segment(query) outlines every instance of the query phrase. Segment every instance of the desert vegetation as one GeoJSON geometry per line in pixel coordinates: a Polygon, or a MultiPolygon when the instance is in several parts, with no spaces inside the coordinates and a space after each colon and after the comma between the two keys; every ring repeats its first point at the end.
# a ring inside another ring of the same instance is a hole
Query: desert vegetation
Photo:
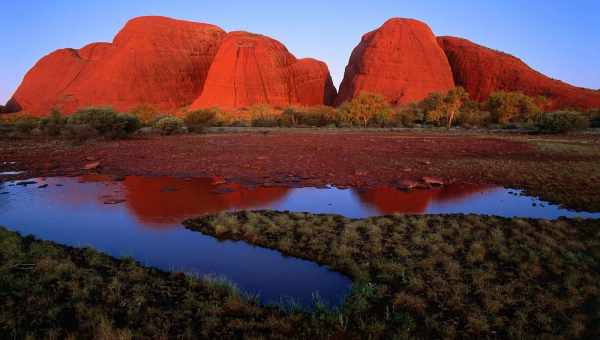
{"type": "Polygon", "coordinates": [[[600,290],[598,286],[600,258],[600,223],[594,220],[546,220],[512,219],[471,215],[389,216],[357,220],[331,215],[317,215],[266,211],[256,212],[223,213],[185,222],[186,227],[223,239],[242,240],[258,245],[279,250],[288,255],[310,259],[350,275],[356,282],[355,289],[338,312],[339,323],[333,326],[340,332],[348,332],[362,338],[591,338],[600,336],[600,290]]]}
{"type": "Polygon", "coordinates": [[[107,107],[91,107],[82,109],[67,117],[63,116],[59,110],[52,110],[49,115],[43,118],[32,116],[26,113],[22,113],[7,115],[0,117],[0,125],[6,133],[7,137],[15,138],[33,135],[55,137],[61,136],[67,139],[80,142],[95,138],[114,139],[122,139],[130,136],[139,129],[142,125],[139,119],[135,116],[131,114],[117,112],[107,107]]]}
{"type": "Polygon", "coordinates": [[[421,101],[393,107],[379,94],[364,92],[336,108],[324,105],[309,107],[292,106],[281,108],[260,104],[230,112],[217,108],[191,110],[184,108],[176,115],[163,113],[149,105],[140,105],[125,113],[118,113],[110,108],[94,107],[81,109],[71,116],[65,117],[57,110],[52,110],[47,117],[39,118],[23,112],[16,114],[7,114],[0,117],[0,130],[13,137],[40,135],[56,137],[60,136],[79,141],[101,137],[109,139],[126,138],[143,127],[142,131],[168,135],[185,132],[204,133],[210,127],[315,127],[338,128],[426,128],[447,127],[509,129],[519,128],[544,133],[562,133],[600,127],[600,114],[598,110],[579,111],[572,109],[553,112],[546,111],[547,101],[544,97],[533,98],[518,92],[495,92],[483,103],[470,100],[467,92],[461,86],[444,93],[432,93],[421,101]]]}
{"type": "Polygon", "coordinates": [[[245,294],[225,279],[210,276],[201,278],[181,273],[166,273],[155,269],[142,267],[130,259],[114,259],[89,248],[77,249],[25,237],[0,227],[0,299],[3,308],[0,312],[0,334],[6,339],[78,339],[82,338],[111,339],[175,338],[179,339],[216,338],[302,338],[319,336],[316,332],[327,330],[321,326],[311,327],[313,317],[318,326],[318,316],[282,307],[259,306],[255,297],[245,294]]]}
{"type": "Polygon", "coordinates": [[[547,220],[513,219],[470,215],[406,216],[397,215],[357,220],[331,215],[263,211],[254,212],[223,213],[185,222],[187,227],[222,239],[241,240],[321,263],[351,276],[354,280],[353,288],[339,307],[326,306],[317,299],[311,307],[291,304],[261,305],[255,297],[242,292],[224,279],[164,272],[142,266],[130,259],[116,259],[87,248],[73,248],[18,235],[0,227],[0,283],[3,308],[0,312],[0,332],[12,338],[80,338],[123,339],[153,337],[176,338],[345,338],[354,339],[439,338],[594,338],[600,335],[600,290],[598,286],[600,258],[600,224],[594,220],[547,220]]]}

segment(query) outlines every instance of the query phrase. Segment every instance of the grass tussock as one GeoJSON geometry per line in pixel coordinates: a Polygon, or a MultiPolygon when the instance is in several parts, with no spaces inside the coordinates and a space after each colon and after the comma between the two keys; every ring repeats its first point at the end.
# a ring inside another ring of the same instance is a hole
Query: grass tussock
{"type": "Polygon", "coordinates": [[[337,321],[331,325],[338,334],[352,334],[363,338],[594,338],[600,335],[600,221],[563,219],[555,221],[491,217],[470,215],[428,216],[391,216],[354,220],[339,216],[270,212],[253,212],[225,213],[184,222],[188,228],[224,239],[245,240],[258,245],[279,250],[289,255],[313,260],[350,275],[355,279],[356,285],[337,314],[337,321]]]}
{"type": "Polygon", "coordinates": [[[80,249],[67,247],[29,237],[23,237],[0,227],[0,335],[2,339],[186,339],[274,338],[278,339],[301,338],[314,338],[316,334],[325,332],[323,328],[313,330],[305,320],[311,319],[305,311],[285,311],[279,307],[267,307],[259,305],[256,299],[243,293],[227,280],[216,277],[197,278],[179,273],[169,273],[141,266],[130,259],[115,259],[91,249],[80,249]]]}

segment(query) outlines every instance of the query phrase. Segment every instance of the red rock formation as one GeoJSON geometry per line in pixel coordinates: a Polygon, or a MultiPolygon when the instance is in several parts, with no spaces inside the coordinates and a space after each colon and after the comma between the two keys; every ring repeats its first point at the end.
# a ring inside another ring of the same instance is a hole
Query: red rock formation
{"type": "Polygon", "coordinates": [[[549,105],[551,109],[566,107],[591,108],[600,107],[600,92],[588,89],[573,86],[558,80],[552,79],[534,70],[519,59],[511,55],[487,48],[464,39],[453,37],[439,37],[438,42],[445,52],[451,66],[456,84],[465,88],[474,100],[483,101],[487,99],[492,92],[501,90],[508,91],[520,91],[531,96],[546,96],[550,101],[549,105]]]}
{"type": "Polygon", "coordinates": [[[409,192],[387,187],[379,187],[357,192],[357,194],[363,204],[370,205],[382,214],[404,213],[405,214],[417,214],[426,213],[428,209],[432,204],[439,203],[450,203],[456,205],[460,205],[463,201],[485,192],[494,190],[496,187],[487,185],[451,184],[443,187],[427,189],[418,189],[409,192]]]}
{"type": "Polygon", "coordinates": [[[41,59],[27,74],[12,98],[7,105],[11,111],[26,111],[39,115],[46,115],[53,106],[68,114],[80,107],[96,105],[108,105],[119,110],[126,110],[141,104],[149,104],[163,111],[171,112],[191,103],[200,94],[210,66],[225,32],[216,26],[171,19],[162,17],[141,17],[130,20],[111,43],[97,43],[88,45],[79,50],[67,49],[58,50],[41,59]]]}
{"type": "Polygon", "coordinates": [[[417,101],[423,99],[430,93],[435,91],[444,92],[454,87],[453,77],[446,56],[437,43],[434,35],[429,27],[420,21],[409,19],[394,18],[389,20],[378,29],[364,35],[360,43],[353,51],[346,69],[337,102],[339,104],[351,99],[362,91],[383,94],[393,105],[417,101]]]}
{"type": "Polygon", "coordinates": [[[267,104],[275,106],[283,106],[295,104],[303,105],[332,104],[335,98],[336,92],[326,65],[319,61],[312,59],[297,60],[287,49],[283,44],[266,36],[244,32],[231,32],[224,39],[209,71],[202,94],[192,105],[192,109],[208,107],[238,108],[250,106],[254,104],[267,104]]]}
{"type": "Polygon", "coordinates": [[[122,183],[128,209],[141,221],[150,226],[158,228],[175,226],[187,218],[208,214],[216,213],[233,209],[253,209],[267,207],[284,198],[289,192],[289,188],[283,187],[268,187],[246,188],[234,183],[217,186],[209,179],[197,178],[189,180],[163,177],[128,177],[122,183]],[[218,189],[227,189],[221,193],[217,193],[218,189]]]}

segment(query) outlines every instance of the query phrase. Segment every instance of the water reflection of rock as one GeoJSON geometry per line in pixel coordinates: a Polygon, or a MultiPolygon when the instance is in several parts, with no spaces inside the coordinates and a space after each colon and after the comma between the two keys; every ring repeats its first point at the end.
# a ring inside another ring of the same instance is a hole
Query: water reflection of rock
{"type": "Polygon", "coordinates": [[[213,180],[200,178],[186,179],[159,177],[127,177],[123,183],[123,193],[128,209],[141,221],[151,226],[164,227],[178,223],[187,218],[204,214],[219,212],[232,209],[250,209],[263,207],[282,199],[288,194],[289,189],[281,187],[267,187],[247,188],[237,184],[229,184],[216,185],[213,180]]]}
{"type": "Polygon", "coordinates": [[[405,191],[389,187],[381,187],[364,190],[355,190],[355,192],[362,202],[373,207],[383,214],[402,213],[424,213],[431,204],[436,203],[460,203],[460,201],[477,194],[483,193],[494,189],[494,186],[486,185],[460,184],[452,184],[443,187],[409,191],[405,191]]]}

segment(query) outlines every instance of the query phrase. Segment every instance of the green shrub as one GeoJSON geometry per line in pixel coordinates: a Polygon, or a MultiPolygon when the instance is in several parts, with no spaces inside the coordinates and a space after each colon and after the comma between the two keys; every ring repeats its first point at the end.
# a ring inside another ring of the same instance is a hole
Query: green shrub
{"type": "Polygon", "coordinates": [[[28,114],[20,114],[14,122],[14,126],[17,131],[22,134],[31,134],[32,130],[38,127],[41,120],[37,117],[32,116],[28,114]]]}
{"type": "Polygon", "coordinates": [[[481,106],[479,102],[470,100],[466,100],[463,104],[456,116],[456,123],[463,127],[483,127],[489,125],[491,121],[490,113],[481,109],[481,106]]]}
{"type": "Polygon", "coordinates": [[[251,126],[258,127],[275,127],[279,125],[279,118],[273,111],[270,107],[266,105],[259,104],[248,107],[248,112],[251,118],[251,126]]]}
{"type": "Polygon", "coordinates": [[[294,108],[293,107],[289,107],[285,109],[284,109],[281,114],[279,118],[279,126],[286,127],[290,127],[299,125],[299,120],[300,112],[294,108]]]}
{"type": "Polygon", "coordinates": [[[183,131],[184,123],[181,119],[173,116],[166,116],[157,121],[153,126],[163,135],[170,135],[178,133],[183,131]]]}
{"type": "Polygon", "coordinates": [[[415,123],[422,120],[423,114],[416,103],[412,103],[405,106],[401,106],[396,108],[394,117],[393,118],[394,126],[409,127],[414,127],[415,123]]]}
{"type": "Polygon", "coordinates": [[[61,134],[67,139],[77,144],[82,143],[91,139],[97,138],[99,135],[97,130],[93,127],[87,124],[67,124],[62,128],[61,134]]]}
{"type": "Polygon", "coordinates": [[[95,129],[98,134],[113,139],[124,138],[136,131],[141,127],[141,123],[138,118],[130,114],[124,114],[118,113],[110,108],[96,107],[91,107],[89,108],[81,109],[69,117],[67,121],[68,125],[87,125],[95,129]]]}
{"type": "Polygon", "coordinates": [[[424,118],[426,123],[438,126],[446,125],[450,128],[458,112],[464,105],[464,103],[468,101],[469,95],[462,87],[457,87],[450,90],[445,94],[435,92],[431,94],[422,101],[420,105],[424,113],[424,118]]]}
{"type": "Polygon", "coordinates": [[[500,124],[519,123],[536,123],[540,118],[541,110],[535,102],[534,99],[520,92],[509,92],[499,91],[491,94],[485,105],[486,109],[490,112],[492,122],[500,124]]]}
{"type": "Polygon", "coordinates": [[[600,109],[593,109],[588,112],[590,119],[590,126],[593,128],[600,128],[600,109]]]}
{"type": "Polygon", "coordinates": [[[320,127],[337,125],[339,117],[338,112],[335,108],[323,105],[322,106],[299,108],[290,107],[284,110],[278,118],[279,122],[279,126],[283,126],[287,127],[294,126],[307,126],[320,127]]]}
{"type": "Polygon", "coordinates": [[[421,101],[420,106],[424,113],[424,122],[428,124],[439,126],[443,125],[446,121],[446,113],[444,110],[444,95],[438,92],[434,92],[429,94],[426,98],[421,101]]]}
{"type": "Polygon", "coordinates": [[[153,123],[163,116],[154,106],[146,104],[142,104],[130,110],[129,113],[134,116],[137,117],[142,124],[148,126],[152,126],[153,123]]]}
{"type": "Polygon", "coordinates": [[[117,118],[119,123],[118,125],[125,134],[125,135],[129,135],[135,132],[140,129],[142,125],[140,121],[136,116],[130,114],[124,113],[120,113],[122,114],[118,114],[117,118]]]}
{"type": "Polygon", "coordinates": [[[67,119],[63,117],[60,111],[56,109],[52,109],[52,110],[48,117],[45,117],[40,120],[40,128],[46,135],[51,136],[59,136],[67,121],[67,119]]]}
{"type": "Polygon", "coordinates": [[[190,132],[194,132],[198,133],[203,131],[207,127],[215,125],[217,118],[217,111],[210,109],[202,109],[200,110],[192,111],[186,113],[183,120],[190,132]]]}
{"type": "Polygon", "coordinates": [[[339,109],[340,115],[340,123],[349,123],[352,125],[358,125],[364,127],[371,125],[379,125],[390,120],[393,114],[393,111],[387,101],[382,95],[365,92],[363,92],[351,100],[344,103],[339,109]]]}
{"type": "Polygon", "coordinates": [[[5,106],[1,105],[0,106],[0,114],[7,113],[7,110],[5,106]]]}
{"type": "Polygon", "coordinates": [[[587,116],[579,112],[567,111],[559,111],[557,112],[551,112],[543,114],[538,124],[538,127],[541,132],[550,133],[563,133],[576,130],[581,130],[589,127],[589,120],[587,116]]]}
{"type": "Polygon", "coordinates": [[[458,112],[456,119],[456,123],[462,127],[467,127],[465,128],[474,127],[485,127],[489,125],[491,120],[491,116],[489,112],[485,111],[471,111],[469,110],[463,111],[462,110],[458,112]]]}

